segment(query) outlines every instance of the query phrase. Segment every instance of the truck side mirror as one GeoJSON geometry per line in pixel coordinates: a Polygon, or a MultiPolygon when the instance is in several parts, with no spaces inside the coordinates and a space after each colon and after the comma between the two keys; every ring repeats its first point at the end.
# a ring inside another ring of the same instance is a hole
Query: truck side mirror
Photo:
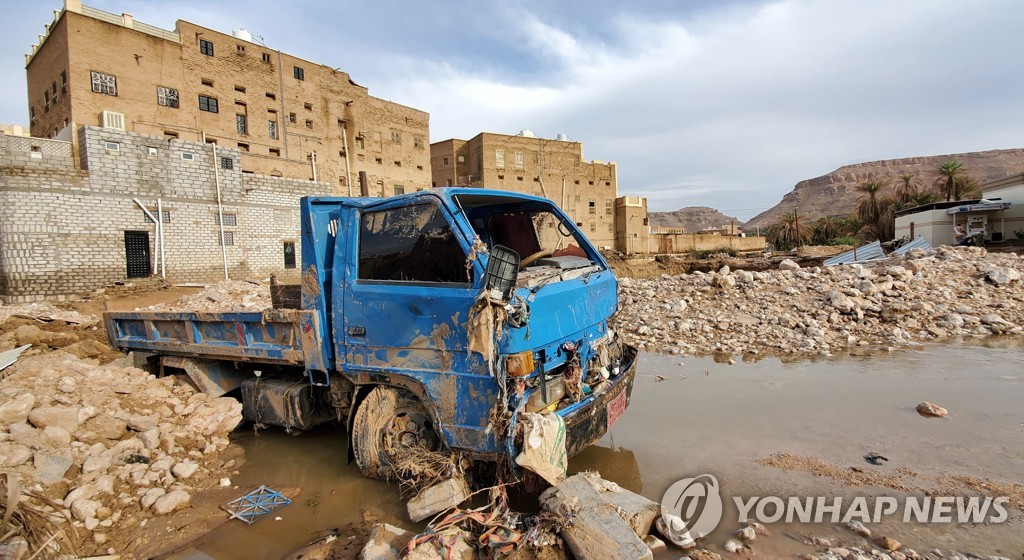
{"type": "Polygon", "coordinates": [[[485,292],[490,296],[492,300],[500,298],[500,301],[508,302],[515,287],[520,261],[520,256],[510,248],[500,245],[495,245],[489,252],[485,275],[485,292]]]}

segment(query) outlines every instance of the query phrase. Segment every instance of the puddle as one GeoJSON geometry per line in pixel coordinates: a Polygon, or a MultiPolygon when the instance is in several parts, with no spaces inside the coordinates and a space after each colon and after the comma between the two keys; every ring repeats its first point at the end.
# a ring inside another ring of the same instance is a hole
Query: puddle
{"type": "MultiPolygon", "coordinates": [[[[570,470],[598,470],[606,478],[655,500],[676,480],[709,472],[718,478],[728,507],[732,496],[816,496],[903,495],[884,487],[847,487],[830,478],[764,466],[756,462],[778,452],[814,458],[843,469],[853,467],[891,475],[901,466],[914,471],[921,483],[954,473],[1024,484],[1024,345],[1020,339],[994,339],[998,345],[936,345],[878,356],[833,358],[825,361],[785,363],[775,358],[729,366],[710,359],[643,354],[629,410],[600,442],[571,460],[570,470]],[[923,419],[914,410],[921,401],[935,402],[951,411],[946,419],[923,419]],[[868,465],[862,457],[871,451],[890,458],[881,466],[868,465]]],[[[340,428],[328,428],[292,437],[276,429],[236,434],[246,451],[246,466],[231,480],[242,489],[261,484],[273,487],[302,487],[302,493],[287,507],[251,526],[233,520],[193,544],[193,552],[178,558],[231,558],[278,559],[308,542],[313,534],[362,520],[362,510],[412,529],[396,486],[363,478],[354,464],[347,464],[345,434],[340,428]]],[[[1017,557],[1024,548],[1021,513],[1012,510],[1009,523],[985,526],[884,524],[876,529],[923,553],[935,548],[1017,557]]],[[[789,555],[810,551],[790,538],[776,537],[755,543],[760,556],[789,555]]],[[[811,527],[780,523],[771,527],[777,535],[852,535],[834,527],[811,527]]],[[[727,508],[724,522],[709,541],[720,544],[737,526],[735,508],[727,508]]],[[[679,558],[677,550],[658,557],[679,558]]]]}

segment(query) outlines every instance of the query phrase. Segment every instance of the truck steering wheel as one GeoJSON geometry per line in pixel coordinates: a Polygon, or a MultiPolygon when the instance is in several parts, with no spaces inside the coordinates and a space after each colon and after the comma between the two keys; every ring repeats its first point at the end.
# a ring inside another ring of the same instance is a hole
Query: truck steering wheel
{"type": "Polygon", "coordinates": [[[553,250],[541,250],[525,258],[520,261],[519,269],[522,270],[527,266],[542,258],[549,257],[553,255],[553,250]]]}

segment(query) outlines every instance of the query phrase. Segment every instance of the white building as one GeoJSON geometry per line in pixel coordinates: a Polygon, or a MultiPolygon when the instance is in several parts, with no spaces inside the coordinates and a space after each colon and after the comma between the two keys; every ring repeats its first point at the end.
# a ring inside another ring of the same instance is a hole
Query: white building
{"type": "Polygon", "coordinates": [[[912,237],[922,236],[933,245],[954,245],[954,226],[961,225],[967,233],[983,230],[986,243],[999,243],[1009,240],[1024,239],[1024,173],[987,183],[981,186],[982,199],[960,201],[938,202],[905,210],[897,213],[895,220],[895,236],[899,238],[908,235],[912,237]]]}

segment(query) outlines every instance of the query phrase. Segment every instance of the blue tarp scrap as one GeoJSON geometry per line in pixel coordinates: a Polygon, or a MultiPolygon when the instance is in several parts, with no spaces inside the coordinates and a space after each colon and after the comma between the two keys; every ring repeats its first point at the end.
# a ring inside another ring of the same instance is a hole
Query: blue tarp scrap
{"type": "Polygon", "coordinates": [[[250,524],[266,515],[291,503],[291,500],[280,493],[263,485],[239,498],[226,503],[223,507],[229,514],[229,518],[234,518],[250,524]]]}

